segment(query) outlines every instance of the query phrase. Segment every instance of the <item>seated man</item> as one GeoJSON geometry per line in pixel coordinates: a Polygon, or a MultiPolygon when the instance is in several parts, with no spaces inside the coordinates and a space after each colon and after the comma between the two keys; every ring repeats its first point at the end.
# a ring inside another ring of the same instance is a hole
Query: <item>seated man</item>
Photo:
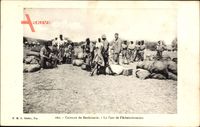
{"type": "Polygon", "coordinates": [[[49,55],[50,59],[50,66],[54,68],[57,67],[58,61],[59,61],[58,56],[53,53],[50,53],[50,57],[49,55]]]}
{"type": "Polygon", "coordinates": [[[40,61],[41,69],[51,68],[57,66],[57,61],[56,63],[57,59],[54,59],[57,57],[54,57],[52,52],[50,48],[48,47],[48,43],[47,42],[43,45],[45,46],[41,48],[40,53],[40,61]]]}

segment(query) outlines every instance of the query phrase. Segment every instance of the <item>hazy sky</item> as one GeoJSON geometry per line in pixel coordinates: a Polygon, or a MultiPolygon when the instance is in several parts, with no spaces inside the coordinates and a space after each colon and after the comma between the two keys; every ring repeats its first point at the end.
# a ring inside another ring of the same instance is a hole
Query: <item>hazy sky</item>
{"type": "Polygon", "coordinates": [[[119,33],[119,34],[122,39],[133,40],[142,39],[146,40],[155,41],[162,39],[169,44],[176,37],[177,29],[177,16],[176,9],[154,9],[130,8],[119,9],[115,8],[99,9],[92,8],[88,9],[81,8],[53,9],[32,9],[25,9],[23,13],[29,14],[32,21],[48,20],[51,23],[47,25],[34,25],[36,32],[32,33],[28,25],[24,25],[24,35],[29,37],[33,37],[43,39],[52,39],[61,34],[69,38],[73,41],[80,41],[85,40],[88,36],[91,40],[95,40],[103,34],[106,34],[108,40],[111,41],[114,37],[115,32],[119,33]]]}

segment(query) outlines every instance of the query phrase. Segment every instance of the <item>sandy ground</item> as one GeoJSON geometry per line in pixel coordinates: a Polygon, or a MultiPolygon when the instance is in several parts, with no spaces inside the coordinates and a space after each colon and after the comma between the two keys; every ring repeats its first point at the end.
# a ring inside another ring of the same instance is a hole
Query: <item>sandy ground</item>
{"type": "MultiPolygon", "coordinates": [[[[24,113],[67,113],[71,114],[75,113],[86,113],[90,114],[101,113],[110,113],[117,114],[115,113],[146,114],[151,113],[156,114],[177,113],[177,81],[169,80],[163,80],[151,79],[141,80],[135,77],[135,73],[131,76],[125,76],[121,75],[117,76],[108,76],[102,75],[90,77],[88,72],[83,70],[79,67],[74,66],[66,64],[58,65],[58,68],[44,70],[33,73],[24,73],[24,92],[23,90],[24,98],[24,113]]],[[[132,64],[127,67],[135,69],[135,64],[132,64]]]]}

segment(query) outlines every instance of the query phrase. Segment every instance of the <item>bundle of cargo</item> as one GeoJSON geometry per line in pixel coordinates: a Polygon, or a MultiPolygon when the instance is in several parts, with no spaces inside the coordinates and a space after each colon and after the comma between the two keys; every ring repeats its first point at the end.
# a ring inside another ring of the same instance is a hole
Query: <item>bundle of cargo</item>
{"type": "Polygon", "coordinates": [[[24,65],[24,69],[23,72],[34,72],[40,70],[40,56],[39,52],[31,51],[27,51],[25,55],[26,55],[23,60],[24,65]]]}
{"type": "Polygon", "coordinates": [[[77,55],[78,60],[79,59],[83,59],[84,57],[84,53],[83,52],[79,52],[77,55]]]}
{"type": "Polygon", "coordinates": [[[105,72],[106,70],[106,74],[111,75],[114,73],[112,72],[111,68],[107,67],[106,68],[105,72]]]}
{"type": "Polygon", "coordinates": [[[80,66],[85,62],[83,60],[79,59],[74,59],[72,62],[73,65],[76,66],[80,66]]]}
{"type": "Polygon", "coordinates": [[[163,60],[171,60],[171,56],[170,58],[169,54],[163,54],[162,59],[163,60]]]}
{"type": "Polygon", "coordinates": [[[32,51],[30,51],[26,53],[26,56],[33,56],[40,57],[40,53],[38,52],[32,51]]]}
{"type": "Polygon", "coordinates": [[[168,79],[177,80],[177,75],[174,74],[170,72],[168,72],[168,79]]]}
{"type": "Polygon", "coordinates": [[[27,64],[39,64],[40,59],[38,58],[40,57],[32,56],[28,56],[24,58],[24,63],[27,64]]]}
{"type": "Polygon", "coordinates": [[[110,67],[113,72],[114,73],[118,75],[121,75],[123,73],[124,67],[119,65],[114,64],[110,64],[110,67]]]}
{"type": "Polygon", "coordinates": [[[176,75],[177,75],[177,63],[173,61],[168,61],[167,63],[167,67],[169,71],[170,72],[176,75]]]}
{"type": "Polygon", "coordinates": [[[35,72],[39,70],[40,70],[40,65],[38,64],[24,64],[24,68],[23,72],[26,72],[24,73],[29,72],[35,72]]]}
{"type": "Polygon", "coordinates": [[[84,63],[83,58],[84,60],[84,53],[80,51],[76,50],[78,51],[75,51],[75,56],[74,54],[75,58],[72,62],[73,65],[75,66],[79,66],[83,65],[83,66],[84,67],[80,67],[84,70],[86,69],[86,65],[84,65],[82,64],[84,63]]]}
{"type": "Polygon", "coordinates": [[[82,64],[81,67],[82,70],[86,70],[87,69],[87,65],[86,64],[82,64]]]}
{"type": "Polygon", "coordinates": [[[120,65],[112,64],[111,63],[109,67],[106,67],[105,72],[106,70],[106,74],[111,75],[120,75],[129,76],[133,74],[133,69],[126,68],[120,65]]]}
{"type": "Polygon", "coordinates": [[[124,76],[128,76],[132,75],[133,69],[125,68],[123,70],[123,74],[124,76]]]}
{"type": "Polygon", "coordinates": [[[148,70],[141,69],[137,69],[135,73],[137,78],[139,78],[143,80],[149,78],[151,74],[148,70]]]}
{"type": "Polygon", "coordinates": [[[168,79],[177,80],[177,64],[174,62],[170,60],[168,61],[143,61],[138,63],[136,67],[136,69],[137,69],[135,73],[137,78],[144,79],[148,78],[161,79],[168,79]],[[150,75],[147,74],[149,73],[150,75]],[[144,72],[144,76],[143,74],[144,72]]]}

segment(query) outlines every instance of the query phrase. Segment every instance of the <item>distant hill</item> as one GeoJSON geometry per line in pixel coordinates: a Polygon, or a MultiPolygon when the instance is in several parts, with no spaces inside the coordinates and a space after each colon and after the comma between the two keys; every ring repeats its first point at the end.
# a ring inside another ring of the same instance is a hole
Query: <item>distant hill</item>
{"type": "Polygon", "coordinates": [[[27,41],[29,44],[38,43],[41,45],[43,45],[46,41],[48,43],[52,43],[53,38],[52,40],[49,40],[39,39],[27,37],[24,36],[23,39],[23,43],[25,43],[27,41]]]}

